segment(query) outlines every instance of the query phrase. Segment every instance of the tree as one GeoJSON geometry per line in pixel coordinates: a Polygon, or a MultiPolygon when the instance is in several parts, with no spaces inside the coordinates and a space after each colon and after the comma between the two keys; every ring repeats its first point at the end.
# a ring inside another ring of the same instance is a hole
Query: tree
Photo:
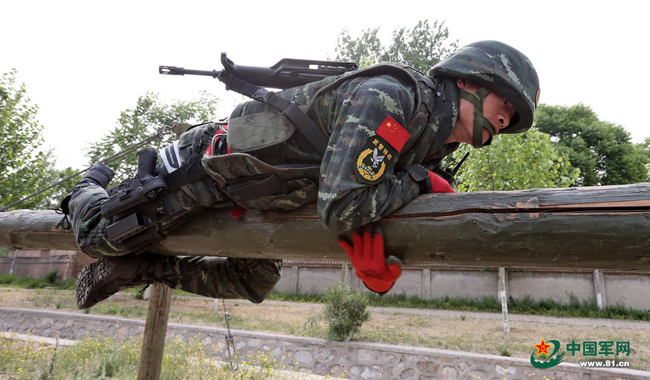
{"type": "Polygon", "coordinates": [[[444,26],[444,22],[435,21],[430,25],[428,19],[419,22],[411,29],[404,27],[393,30],[390,46],[385,47],[378,36],[379,28],[364,29],[361,36],[357,38],[352,38],[346,28],[340,33],[335,50],[336,54],[336,60],[340,60],[357,62],[362,67],[381,62],[399,62],[407,64],[425,73],[442,59],[454,52],[458,47],[458,41],[447,42],[449,35],[448,29],[444,26]]]}
{"type": "MultiPolygon", "coordinates": [[[[51,150],[45,148],[42,135],[43,127],[37,120],[38,107],[28,98],[26,88],[24,84],[17,85],[15,80],[16,70],[12,70],[8,73],[3,73],[0,79],[0,161],[3,165],[0,169],[0,206],[7,206],[50,185],[53,178],[60,177],[62,173],[54,168],[54,161],[51,150]]],[[[14,207],[27,208],[37,208],[54,207],[57,203],[51,193],[42,193],[14,207]]]]}
{"type": "Polygon", "coordinates": [[[650,136],[645,138],[644,142],[636,145],[639,150],[643,153],[646,158],[646,167],[647,175],[646,182],[650,182],[650,136]]]}
{"type": "MultiPolygon", "coordinates": [[[[89,147],[86,154],[89,158],[90,164],[101,161],[118,153],[136,143],[156,134],[165,126],[170,126],[173,122],[186,123],[198,123],[216,120],[216,110],[218,99],[203,91],[198,99],[189,101],[176,101],[172,103],[161,102],[157,94],[149,93],[139,98],[135,107],[121,112],[117,126],[97,143],[89,147]]],[[[113,183],[119,183],[124,179],[135,176],[137,163],[136,153],[135,151],[112,163],[108,164],[116,173],[113,183]]],[[[155,147],[159,152],[174,141],[175,136],[168,135],[145,145],[155,147]]]]}
{"type": "MultiPolygon", "coordinates": [[[[550,140],[548,135],[534,128],[524,134],[507,134],[494,137],[492,145],[478,150],[473,150],[457,175],[458,190],[462,192],[479,191],[501,191],[520,190],[534,188],[549,188],[568,187],[574,184],[579,174],[579,170],[571,166],[565,154],[556,150],[550,140]]],[[[463,144],[460,149],[452,154],[452,160],[459,161],[463,155],[473,149],[470,145],[463,144]]]]}
{"type": "Polygon", "coordinates": [[[559,150],[568,155],[569,159],[574,166],[579,168],[581,172],[577,184],[584,186],[626,184],[646,181],[648,177],[648,171],[646,167],[649,161],[642,145],[635,145],[631,143],[630,134],[621,126],[599,120],[594,111],[583,103],[571,107],[540,105],[536,114],[536,125],[541,131],[549,134],[559,150]]]}

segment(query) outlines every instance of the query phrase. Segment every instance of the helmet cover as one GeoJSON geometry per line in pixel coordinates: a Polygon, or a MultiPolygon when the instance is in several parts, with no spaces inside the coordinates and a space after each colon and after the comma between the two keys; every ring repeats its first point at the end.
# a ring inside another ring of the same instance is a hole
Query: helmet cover
{"type": "Polygon", "coordinates": [[[523,53],[508,45],[498,41],[481,41],[470,44],[459,49],[448,58],[440,62],[428,72],[429,76],[443,76],[464,79],[494,91],[514,105],[517,112],[507,127],[500,131],[500,133],[517,133],[524,132],[532,126],[534,119],[534,113],[538,104],[540,88],[537,73],[531,62],[523,53]]]}

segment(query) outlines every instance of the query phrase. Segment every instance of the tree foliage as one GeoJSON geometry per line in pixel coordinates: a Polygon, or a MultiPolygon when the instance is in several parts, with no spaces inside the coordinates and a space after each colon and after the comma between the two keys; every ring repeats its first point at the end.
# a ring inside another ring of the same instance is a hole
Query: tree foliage
{"type": "MultiPolygon", "coordinates": [[[[121,112],[116,127],[96,143],[89,147],[86,154],[89,158],[90,164],[101,161],[122,151],[134,144],[156,134],[174,122],[195,124],[215,120],[218,98],[203,92],[198,99],[187,101],[175,101],[170,103],[162,102],[157,94],[149,93],[139,98],[135,107],[121,112]]],[[[133,177],[136,172],[137,162],[136,151],[108,164],[116,173],[113,183],[117,183],[126,178],[133,177]]],[[[161,139],[155,140],[145,146],[154,146],[159,152],[166,146],[172,143],[176,136],[168,135],[161,139]]]]}
{"type": "Polygon", "coordinates": [[[562,152],[567,154],[572,164],[580,169],[581,173],[577,183],[584,186],[626,184],[646,181],[648,177],[648,170],[646,166],[649,161],[647,150],[642,144],[634,145],[631,141],[630,134],[621,126],[599,120],[594,111],[583,103],[569,107],[541,105],[536,114],[536,125],[542,131],[549,134],[562,152]]]}
{"type": "MultiPolygon", "coordinates": [[[[38,107],[28,98],[25,85],[16,83],[16,69],[0,76],[0,161],[2,165],[0,169],[0,206],[7,206],[50,185],[53,181],[72,170],[67,169],[62,172],[55,169],[53,156],[51,150],[45,148],[44,141],[42,135],[43,127],[37,120],[38,107]]],[[[20,208],[53,208],[56,204],[58,195],[68,189],[59,189],[58,193],[47,192],[36,196],[16,206],[20,208]]]]}
{"type": "Polygon", "coordinates": [[[524,134],[507,134],[494,137],[492,144],[479,150],[474,150],[470,145],[464,144],[450,157],[458,162],[463,155],[471,150],[469,158],[465,162],[456,178],[458,185],[458,190],[462,192],[477,191],[501,191],[518,190],[534,188],[549,188],[568,187],[574,184],[579,174],[579,170],[571,166],[565,154],[556,150],[550,140],[548,135],[534,128],[524,134]]]}
{"type": "Polygon", "coordinates": [[[650,182],[650,136],[646,137],[643,143],[637,145],[637,148],[641,151],[642,151],[646,158],[646,166],[645,164],[647,174],[646,177],[646,182],[650,182]]]}
{"type": "Polygon", "coordinates": [[[360,66],[364,67],[381,62],[399,62],[407,64],[425,73],[442,59],[454,52],[458,47],[458,41],[448,42],[449,33],[443,22],[434,21],[432,25],[426,20],[421,20],[411,29],[404,27],[393,29],[390,45],[385,46],[378,35],[380,27],[364,29],[359,37],[353,38],[346,29],[340,32],[335,50],[337,60],[357,62],[360,66]]]}

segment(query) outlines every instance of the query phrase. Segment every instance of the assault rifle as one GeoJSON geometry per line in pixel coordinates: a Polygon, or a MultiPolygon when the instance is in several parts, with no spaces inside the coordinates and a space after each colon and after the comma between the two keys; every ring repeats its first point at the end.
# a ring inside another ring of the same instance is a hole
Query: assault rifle
{"type": "Polygon", "coordinates": [[[358,69],[357,63],[303,60],[295,59],[283,59],[273,66],[267,68],[263,67],[239,66],[228,59],[226,53],[221,53],[221,59],[224,69],[220,71],[214,70],[210,71],[192,70],[170,66],[159,66],[159,73],[166,75],[200,75],[214,77],[226,84],[226,89],[234,91],[275,108],[282,114],[286,116],[320,153],[324,154],[328,143],[328,139],[313,122],[295,103],[280,97],[273,92],[268,91],[265,87],[284,89],[299,86],[334,75],[339,75],[358,69]]]}
{"type": "Polygon", "coordinates": [[[238,65],[228,58],[226,53],[221,53],[221,62],[224,69],[220,71],[214,70],[209,71],[188,69],[172,66],[159,66],[159,73],[165,75],[191,75],[210,76],[217,79],[226,84],[228,90],[231,85],[231,78],[237,78],[258,86],[281,89],[299,86],[331,76],[338,75],[357,70],[359,66],[355,63],[296,59],[283,59],[271,67],[259,67],[238,65]]]}

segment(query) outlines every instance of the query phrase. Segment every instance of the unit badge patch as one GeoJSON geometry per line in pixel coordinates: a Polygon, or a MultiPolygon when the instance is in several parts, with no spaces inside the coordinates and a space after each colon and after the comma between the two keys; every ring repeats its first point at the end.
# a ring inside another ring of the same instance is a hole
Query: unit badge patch
{"type": "Polygon", "coordinates": [[[382,138],[377,135],[368,139],[357,155],[355,161],[355,171],[358,181],[362,183],[371,184],[377,183],[383,177],[386,172],[390,170],[394,162],[397,158],[398,152],[382,138]]]}

